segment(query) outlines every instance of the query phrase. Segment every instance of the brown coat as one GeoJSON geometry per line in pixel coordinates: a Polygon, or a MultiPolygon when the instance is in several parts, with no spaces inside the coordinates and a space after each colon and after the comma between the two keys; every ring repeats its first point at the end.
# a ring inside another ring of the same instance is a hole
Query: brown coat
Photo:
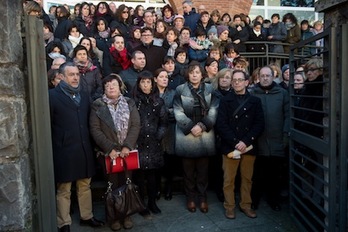
{"type": "Polygon", "coordinates": [[[119,151],[124,147],[127,147],[131,150],[136,148],[136,141],[137,141],[140,129],[140,119],[135,103],[132,99],[127,98],[127,102],[129,106],[130,113],[130,117],[128,127],[128,133],[126,138],[122,144],[119,143],[116,130],[109,110],[105,102],[103,102],[101,97],[93,102],[90,117],[90,132],[96,144],[101,150],[104,154],[109,154],[112,149],[119,151]]]}

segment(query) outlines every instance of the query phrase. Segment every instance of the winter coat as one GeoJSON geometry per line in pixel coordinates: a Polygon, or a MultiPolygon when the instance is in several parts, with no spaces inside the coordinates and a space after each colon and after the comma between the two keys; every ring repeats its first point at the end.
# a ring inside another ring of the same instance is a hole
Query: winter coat
{"type": "Polygon", "coordinates": [[[203,83],[200,85],[204,85],[204,97],[209,109],[208,113],[199,121],[195,121],[193,113],[194,105],[195,101],[186,81],[186,83],[177,87],[174,99],[174,113],[177,124],[176,125],[175,140],[176,142],[175,149],[178,156],[194,158],[199,157],[203,157],[215,155],[215,142],[214,125],[217,117],[218,99],[211,84],[203,83]],[[191,129],[199,122],[203,123],[206,128],[201,137],[194,137],[191,133],[191,129]]]}
{"type": "Polygon", "coordinates": [[[75,18],[74,23],[75,24],[76,24],[81,34],[83,34],[85,36],[92,37],[94,33],[93,31],[95,27],[94,22],[92,23],[91,24],[89,28],[86,27],[86,23],[85,22],[82,18],[82,16],[79,16],[75,18]]]}
{"type": "MultiPolygon", "coordinates": [[[[294,44],[298,43],[301,39],[301,30],[299,25],[297,23],[295,26],[288,30],[287,31],[287,36],[284,42],[287,43],[294,44]]],[[[284,46],[284,52],[286,53],[290,53],[290,46],[284,46]]]]}
{"type": "MultiPolygon", "coordinates": [[[[314,46],[310,48],[311,47],[306,47],[302,48],[301,53],[300,51],[300,55],[309,56],[307,55],[312,55],[314,54],[316,49],[314,48],[315,44],[315,42],[312,42],[306,45],[314,46]]],[[[303,31],[302,29],[301,34],[301,40],[305,40],[310,38],[314,36],[314,34],[308,27],[308,29],[303,31]]]]}
{"type": "Polygon", "coordinates": [[[139,73],[143,70],[137,70],[133,68],[135,67],[129,67],[128,69],[124,70],[122,70],[119,74],[121,77],[123,81],[126,86],[127,90],[127,96],[131,96],[129,94],[131,93],[133,89],[136,84],[138,77],[139,73]]]}
{"type": "Polygon", "coordinates": [[[105,154],[109,154],[113,149],[120,152],[123,147],[126,147],[132,150],[136,148],[136,143],[140,130],[140,118],[133,99],[126,98],[130,112],[130,116],[128,124],[128,132],[126,137],[122,144],[119,142],[115,125],[112,118],[111,114],[107,105],[101,98],[99,98],[93,102],[91,109],[90,120],[89,119],[90,131],[91,135],[96,144],[99,148],[105,154]]]}
{"type": "MultiPolygon", "coordinates": [[[[274,37],[270,40],[273,42],[284,42],[287,36],[287,31],[285,25],[281,22],[276,23],[278,24],[271,24],[268,30],[268,32],[269,36],[273,36],[274,37]]],[[[270,52],[279,53],[284,53],[283,45],[273,45],[269,47],[270,51],[270,52]]]]}
{"type": "Polygon", "coordinates": [[[103,89],[102,88],[101,74],[98,68],[96,68],[91,71],[89,71],[85,73],[80,73],[80,78],[81,90],[88,92],[91,99],[91,102],[102,96],[103,89]]]}
{"type": "MultiPolygon", "coordinates": [[[[261,34],[257,36],[254,31],[252,27],[249,33],[249,37],[248,41],[250,42],[255,41],[259,42],[262,41],[266,41],[267,39],[266,34],[264,34],[261,30],[261,34]]],[[[247,47],[247,51],[252,52],[264,52],[266,51],[266,47],[265,44],[248,44],[247,47]]]]}
{"type": "MultiPolygon", "coordinates": [[[[207,26],[205,28],[204,25],[202,23],[201,19],[199,19],[197,23],[196,32],[197,30],[201,30],[205,31],[206,35],[208,35],[208,32],[210,29],[212,25],[213,27],[214,23],[212,20],[213,19],[209,19],[207,26]]],[[[194,36],[194,31],[193,34],[194,36]]]]}
{"type": "Polygon", "coordinates": [[[253,95],[261,99],[264,114],[265,122],[265,127],[264,131],[258,140],[258,154],[264,156],[272,156],[285,157],[284,147],[287,145],[283,143],[284,137],[288,136],[290,128],[290,112],[289,97],[289,93],[273,81],[273,87],[269,90],[265,90],[261,88],[259,83],[254,87],[252,94],[253,95]]]}
{"type": "Polygon", "coordinates": [[[234,43],[234,45],[239,52],[244,52],[246,51],[246,47],[244,43],[244,42],[248,41],[249,35],[249,27],[245,26],[245,25],[243,22],[239,25],[235,25],[234,23],[230,23],[229,30],[229,37],[231,38],[232,42],[238,39],[241,41],[237,44],[234,43]],[[238,31],[236,27],[241,26],[242,30],[238,31]]]}
{"type": "MultiPolygon", "coordinates": [[[[264,116],[261,101],[258,97],[252,96],[248,92],[244,95],[238,95],[231,91],[226,97],[222,98],[219,105],[217,120],[215,126],[216,132],[221,140],[220,152],[225,155],[234,150],[236,145],[241,141],[244,142],[247,147],[251,145],[256,146],[256,139],[260,136],[264,129],[264,116]],[[241,109],[234,115],[235,111],[246,98],[248,98],[241,109]]],[[[253,149],[247,154],[253,154],[253,149]]]]}
{"type": "Polygon", "coordinates": [[[175,90],[168,88],[167,88],[163,94],[162,93],[161,97],[164,101],[168,118],[168,128],[166,132],[162,141],[162,147],[165,154],[169,154],[171,155],[175,154],[175,126],[176,124],[174,114],[173,103],[175,94],[175,90]]]}
{"type": "Polygon", "coordinates": [[[80,91],[81,100],[78,107],[62,90],[59,85],[57,87],[50,90],[49,95],[50,114],[51,122],[51,132],[53,155],[55,181],[58,183],[69,182],[92,177],[95,173],[95,167],[89,131],[89,121],[90,105],[89,96],[85,93],[80,91]]]}
{"type": "Polygon", "coordinates": [[[55,38],[60,40],[61,41],[68,37],[69,33],[68,31],[70,27],[73,23],[69,19],[65,18],[61,18],[60,20],[59,18],[58,24],[55,31],[54,32],[54,36],[55,38]]]}
{"type": "Polygon", "coordinates": [[[173,90],[176,90],[177,86],[178,86],[185,83],[186,81],[184,77],[182,75],[180,71],[182,70],[175,68],[174,72],[172,74],[168,74],[168,87],[173,90]]]}
{"type": "Polygon", "coordinates": [[[166,133],[167,127],[167,117],[166,108],[163,100],[159,97],[149,97],[152,95],[147,95],[139,92],[135,99],[136,105],[140,116],[141,124],[141,128],[139,136],[137,141],[140,159],[140,163],[141,169],[145,170],[156,169],[163,167],[164,163],[163,153],[161,145],[161,141],[166,133]]]}
{"type": "Polygon", "coordinates": [[[163,62],[164,58],[167,54],[166,50],[164,48],[155,46],[152,43],[147,45],[142,44],[134,49],[135,50],[137,50],[142,51],[145,55],[146,61],[146,65],[144,69],[145,70],[151,71],[153,74],[155,70],[162,67],[161,65],[163,62]]]}
{"type": "Polygon", "coordinates": [[[192,33],[194,33],[197,27],[197,23],[200,19],[200,14],[196,13],[195,10],[192,10],[188,13],[184,13],[184,26],[186,26],[190,28],[192,33]]]}

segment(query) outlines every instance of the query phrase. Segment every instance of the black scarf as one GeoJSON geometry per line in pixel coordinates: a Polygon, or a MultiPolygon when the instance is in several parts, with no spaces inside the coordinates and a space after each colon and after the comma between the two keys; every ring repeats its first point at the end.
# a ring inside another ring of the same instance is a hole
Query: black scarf
{"type": "Polygon", "coordinates": [[[209,108],[207,103],[204,97],[205,86],[204,82],[203,84],[202,82],[197,90],[193,87],[191,83],[188,83],[188,86],[194,98],[198,100],[201,108],[201,114],[202,116],[206,116],[208,113],[209,108]]]}
{"type": "Polygon", "coordinates": [[[61,80],[59,84],[59,86],[64,93],[71,99],[72,99],[77,106],[79,106],[81,100],[81,96],[79,92],[80,92],[80,85],[76,88],[73,87],[68,84],[63,80],[61,80]]]}

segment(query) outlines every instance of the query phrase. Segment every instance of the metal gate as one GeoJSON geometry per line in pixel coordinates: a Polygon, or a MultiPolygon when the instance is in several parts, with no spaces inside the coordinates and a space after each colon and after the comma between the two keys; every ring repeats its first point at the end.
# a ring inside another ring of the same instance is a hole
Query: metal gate
{"type": "Polygon", "coordinates": [[[291,121],[290,164],[290,208],[293,219],[301,231],[347,231],[347,163],[348,141],[348,42],[348,24],[337,27],[331,27],[317,35],[292,47],[290,57],[291,86],[294,87],[294,80],[295,68],[314,57],[323,58],[323,78],[320,83],[323,89],[321,96],[315,95],[302,95],[290,87],[291,121]],[[310,106],[295,104],[303,99],[310,99],[321,104],[321,109],[310,106]],[[304,114],[311,114],[321,119],[320,122],[307,121],[299,116],[304,114]],[[323,47],[309,46],[321,39],[325,42],[323,47]],[[307,56],[303,51],[315,51],[315,54],[309,52],[307,56]],[[322,131],[319,136],[312,131],[322,131]],[[303,128],[313,128],[309,131],[303,128]],[[303,127],[299,125],[308,125],[303,127]],[[298,56],[302,52],[302,56],[298,56]]]}

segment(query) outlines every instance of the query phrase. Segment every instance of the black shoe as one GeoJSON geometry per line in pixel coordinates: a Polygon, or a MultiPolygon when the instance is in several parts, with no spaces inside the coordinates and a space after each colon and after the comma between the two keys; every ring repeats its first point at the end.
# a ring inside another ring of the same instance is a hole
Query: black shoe
{"type": "Polygon", "coordinates": [[[160,200],[161,196],[161,191],[158,191],[156,195],[156,200],[160,200]]]}
{"type": "Polygon", "coordinates": [[[92,217],[91,219],[85,220],[80,219],[80,225],[83,226],[98,227],[100,227],[104,225],[104,222],[96,219],[97,218],[92,217]]]}
{"type": "Polygon", "coordinates": [[[154,214],[158,214],[162,212],[161,211],[156,204],[156,203],[149,205],[149,207],[148,207],[150,211],[154,214]]]}
{"type": "Polygon", "coordinates": [[[70,232],[70,225],[64,225],[63,227],[59,228],[59,232],[70,232]]]}
{"type": "Polygon", "coordinates": [[[269,204],[272,210],[276,211],[280,211],[281,209],[281,207],[279,203],[275,202],[270,202],[269,204]]]}
{"type": "Polygon", "coordinates": [[[166,191],[165,196],[165,200],[169,200],[168,201],[172,199],[172,192],[171,188],[168,188],[166,191]]]}
{"type": "Polygon", "coordinates": [[[217,192],[216,195],[218,199],[220,202],[224,202],[225,198],[224,197],[224,193],[222,192],[217,192]]]}

